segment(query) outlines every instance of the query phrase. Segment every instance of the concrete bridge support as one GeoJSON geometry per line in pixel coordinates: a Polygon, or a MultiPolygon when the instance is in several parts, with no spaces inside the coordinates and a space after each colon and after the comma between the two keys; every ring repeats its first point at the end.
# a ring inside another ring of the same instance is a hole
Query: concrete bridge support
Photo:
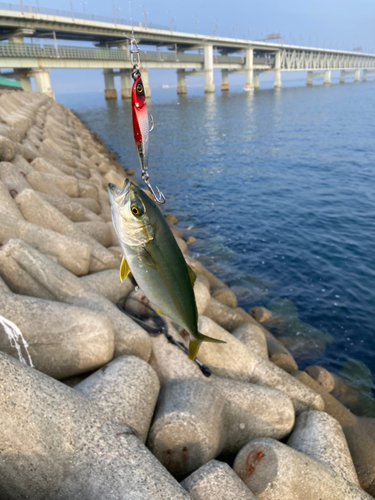
{"type": "MultiPolygon", "coordinates": [[[[46,94],[51,97],[54,98],[54,93],[52,92],[49,71],[45,70],[35,70],[34,72],[34,76],[36,87],[36,91],[42,93],[46,94]]],[[[26,85],[28,84],[25,81],[26,85]]]]}
{"type": "Polygon", "coordinates": [[[259,89],[260,87],[259,77],[260,73],[259,71],[254,71],[253,74],[253,88],[255,89],[259,89]]]}
{"type": "Polygon", "coordinates": [[[151,92],[149,84],[149,79],[148,70],[144,69],[139,70],[141,71],[142,80],[145,92],[145,96],[147,97],[151,97],[151,92]]]}
{"type": "Polygon", "coordinates": [[[282,84],[281,79],[281,52],[276,52],[275,57],[275,73],[274,88],[281,88],[282,84]]]}
{"type": "Polygon", "coordinates": [[[19,80],[21,84],[22,90],[26,92],[32,92],[32,89],[30,77],[21,75],[19,78],[19,80]]]}
{"type": "Polygon", "coordinates": [[[324,73],[324,85],[330,85],[331,81],[331,70],[325,70],[324,73]]]}
{"type": "Polygon", "coordinates": [[[246,91],[250,91],[254,90],[254,80],[253,59],[253,50],[254,49],[250,48],[246,50],[245,69],[245,85],[244,90],[246,91]]]}
{"type": "Polygon", "coordinates": [[[365,68],[363,71],[362,77],[362,81],[365,82],[366,82],[367,78],[367,74],[368,72],[365,68]]]}
{"type": "Polygon", "coordinates": [[[345,70],[342,70],[340,73],[340,84],[346,83],[345,82],[345,78],[346,74],[345,70]]]}
{"type": "Polygon", "coordinates": [[[355,72],[354,82],[357,83],[361,82],[360,81],[360,71],[358,68],[355,72]]]}
{"type": "Polygon", "coordinates": [[[104,69],[103,71],[105,83],[105,98],[106,100],[117,99],[117,92],[115,88],[114,81],[114,73],[112,69],[104,69]]]}
{"type": "Polygon", "coordinates": [[[221,72],[221,77],[222,75],[221,82],[221,91],[229,91],[229,78],[228,80],[229,73],[227,69],[222,69],[221,72]]]}
{"type": "Polygon", "coordinates": [[[213,45],[205,45],[204,48],[204,64],[205,78],[204,93],[214,93],[215,89],[214,83],[213,60],[213,45]]]}
{"type": "Polygon", "coordinates": [[[177,93],[178,95],[182,95],[187,94],[186,78],[185,71],[184,69],[178,69],[177,72],[177,93]]]}
{"type": "Polygon", "coordinates": [[[313,84],[313,76],[314,76],[312,71],[308,71],[307,74],[306,86],[312,86],[313,84]]]}
{"type": "Polygon", "coordinates": [[[131,98],[132,88],[132,80],[131,76],[132,70],[125,69],[121,69],[120,71],[121,87],[121,99],[129,99],[131,98]]]}

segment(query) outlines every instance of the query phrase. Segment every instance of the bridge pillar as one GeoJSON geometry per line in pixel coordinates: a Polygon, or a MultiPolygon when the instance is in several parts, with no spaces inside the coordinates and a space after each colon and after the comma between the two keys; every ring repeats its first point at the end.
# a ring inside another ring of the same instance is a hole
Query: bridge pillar
{"type": "Polygon", "coordinates": [[[340,83],[345,83],[345,77],[346,73],[345,70],[341,70],[340,75],[340,83]]]}
{"type": "Polygon", "coordinates": [[[221,91],[229,91],[229,84],[228,73],[228,69],[222,69],[221,72],[221,91]]]}
{"type": "Polygon", "coordinates": [[[23,91],[28,92],[32,92],[32,88],[31,84],[30,77],[24,76],[20,76],[19,79],[23,91]]]}
{"type": "Polygon", "coordinates": [[[308,86],[312,86],[313,84],[313,73],[312,71],[308,71],[307,74],[306,85],[308,86]]]}
{"type": "Polygon", "coordinates": [[[54,98],[54,93],[52,92],[49,74],[49,71],[45,70],[35,70],[34,72],[34,76],[36,87],[36,91],[42,93],[46,94],[51,97],[54,98]]]}
{"type": "Polygon", "coordinates": [[[354,82],[356,83],[360,82],[360,71],[358,68],[355,72],[354,82]]]}
{"type": "Polygon", "coordinates": [[[367,78],[367,71],[365,68],[363,71],[362,78],[362,82],[366,82],[367,78]]]}
{"type": "Polygon", "coordinates": [[[186,78],[185,71],[184,69],[177,69],[177,93],[178,95],[182,95],[187,94],[186,78]]]}
{"type": "Polygon", "coordinates": [[[204,93],[214,93],[215,89],[214,83],[213,60],[213,45],[205,45],[204,48],[204,62],[205,78],[204,93]]]}
{"type": "Polygon", "coordinates": [[[282,85],[281,80],[281,54],[280,52],[276,52],[275,57],[275,73],[274,88],[281,88],[282,85]]]}
{"type": "Polygon", "coordinates": [[[141,69],[141,72],[142,80],[145,92],[145,96],[147,97],[151,97],[151,90],[149,84],[149,79],[148,70],[144,69],[141,69]]]}
{"type": "Polygon", "coordinates": [[[253,74],[253,83],[254,89],[259,89],[260,87],[259,76],[260,72],[258,71],[254,71],[253,74]]]}
{"type": "Polygon", "coordinates": [[[253,50],[252,48],[248,48],[247,50],[246,48],[245,70],[245,85],[244,90],[247,91],[252,91],[254,88],[254,83],[253,56],[253,50]]]}
{"type": "Polygon", "coordinates": [[[325,70],[324,73],[324,82],[322,82],[326,85],[329,85],[331,82],[331,70],[325,70]]]}
{"type": "Polygon", "coordinates": [[[112,69],[105,69],[103,70],[105,85],[105,92],[104,92],[106,101],[107,100],[114,99],[117,99],[117,92],[115,88],[114,81],[114,74],[112,69]]]}
{"type": "Polygon", "coordinates": [[[121,99],[129,99],[131,98],[132,90],[132,85],[131,76],[132,70],[125,69],[121,69],[120,71],[121,87],[121,99]]]}

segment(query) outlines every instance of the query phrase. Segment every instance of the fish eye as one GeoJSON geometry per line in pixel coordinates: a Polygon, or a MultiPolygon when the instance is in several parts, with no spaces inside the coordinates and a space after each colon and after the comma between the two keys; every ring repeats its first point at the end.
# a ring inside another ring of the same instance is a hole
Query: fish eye
{"type": "Polygon", "coordinates": [[[136,89],[138,93],[142,93],[143,91],[143,85],[140,83],[138,83],[136,87],[136,89]]]}
{"type": "Polygon", "coordinates": [[[138,205],[132,205],[131,207],[131,211],[134,216],[138,217],[142,215],[143,215],[143,208],[138,205]]]}

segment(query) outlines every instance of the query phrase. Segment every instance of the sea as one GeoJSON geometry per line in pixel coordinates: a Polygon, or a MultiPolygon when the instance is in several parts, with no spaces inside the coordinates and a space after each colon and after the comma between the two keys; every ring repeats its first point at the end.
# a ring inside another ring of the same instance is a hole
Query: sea
{"type": "MultiPolygon", "coordinates": [[[[282,89],[265,88],[252,92],[244,92],[241,86],[232,86],[229,92],[204,95],[202,87],[188,88],[188,96],[177,96],[175,88],[154,88],[148,104],[155,126],[150,135],[149,173],[152,185],[160,188],[166,197],[165,212],[178,216],[180,227],[187,229],[186,235],[197,239],[189,248],[192,254],[239,294],[239,305],[246,310],[256,306],[266,306],[281,318],[273,326],[275,334],[282,338],[295,357],[300,369],[310,365],[321,365],[344,379],[361,394],[361,408],[353,411],[374,417],[375,344],[375,82],[305,86],[302,81],[288,81],[282,89]]],[[[136,171],[136,177],[140,180],[140,170],[132,135],[131,105],[129,101],[105,101],[103,93],[56,95],[59,102],[71,108],[118,156],[121,164],[136,171]]]]}

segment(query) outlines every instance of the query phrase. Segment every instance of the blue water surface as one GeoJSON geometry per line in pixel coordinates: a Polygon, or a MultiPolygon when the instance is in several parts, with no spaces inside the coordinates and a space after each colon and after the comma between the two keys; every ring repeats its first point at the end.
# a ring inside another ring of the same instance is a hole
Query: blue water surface
{"type": "MultiPolygon", "coordinates": [[[[150,173],[152,184],[160,186],[167,199],[166,211],[174,213],[198,240],[191,248],[207,266],[230,285],[247,286],[251,292],[242,302],[242,307],[265,305],[287,315],[298,315],[299,320],[326,334],[325,339],[331,339],[325,351],[301,357],[300,367],[317,363],[337,372],[351,366],[354,379],[362,361],[375,374],[375,338],[374,334],[375,298],[375,119],[375,82],[357,84],[293,86],[279,90],[265,89],[251,93],[234,88],[228,93],[204,95],[202,89],[189,89],[189,96],[176,96],[175,89],[155,90],[148,106],[156,124],[150,139],[150,173]]],[[[139,167],[132,136],[130,102],[105,101],[102,94],[56,96],[61,103],[72,108],[119,156],[120,161],[125,167],[135,169],[139,178],[139,167]]],[[[293,331],[293,335],[305,335],[307,330],[293,331]]]]}

